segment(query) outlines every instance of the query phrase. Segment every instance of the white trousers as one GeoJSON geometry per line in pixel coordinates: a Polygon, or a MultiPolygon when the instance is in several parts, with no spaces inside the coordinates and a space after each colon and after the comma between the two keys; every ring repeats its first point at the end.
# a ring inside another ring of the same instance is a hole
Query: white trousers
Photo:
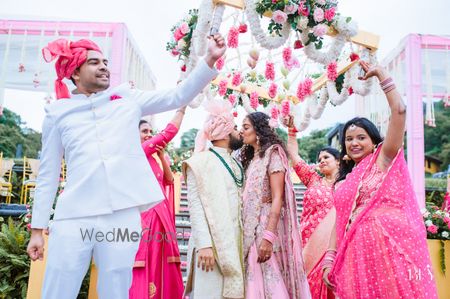
{"type": "Polygon", "coordinates": [[[91,263],[92,256],[98,270],[97,291],[100,299],[127,299],[132,280],[132,269],[138,247],[141,229],[140,213],[138,207],[116,211],[111,214],[88,217],[58,220],[52,222],[49,229],[49,238],[47,262],[41,298],[46,299],[77,298],[83,279],[91,263]]]}

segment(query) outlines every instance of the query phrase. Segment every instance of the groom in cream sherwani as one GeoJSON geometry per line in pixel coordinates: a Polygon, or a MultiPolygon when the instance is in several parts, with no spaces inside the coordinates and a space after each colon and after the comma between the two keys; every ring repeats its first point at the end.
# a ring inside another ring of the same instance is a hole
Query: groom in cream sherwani
{"type": "Polygon", "coordinates": [[[244,276],[242,246],[242,229],[240,217],[241,188],[243,184],[244,174],[242,167],[231,155],[232,151],[242,147],[242,142],[236,127],[229,102],[222,100],[212,100],[206,107],[209,114],[203,128],[197,136],[194,155],[183,164],[183,172],[187,182],[189,210],[192,225],[188,248],[188,277],[185,293],[192,299],[244,298],[244,276]],[[207,140],[211,141],[213,146],[207,150],[206,145],[207,140]]]}
{"type": "Polygon", "coordinates": [[[217,74],[213,67],[216,60],[224,54],[226,48],[222,36],[216,35],[210,38],[206,57],[177,88],[164,91],[140,91],[127,84],[109,88],[110,74],[107,61],[96,44],[89,40],[71,41],[60,39],[50,43],[42,51],[47,62],[57,59],[55,65],[57,76],[55,89],[58,101],[46,106],[46,114],[43,126],[41,162],[33,208],[31,225],[32,231],[27,251],[33,261],[43,258],[44,242],[42,231],[48,227],[50,215],[59,181],[61,162],[63,154],[67,165],[67,180],[64,192],[59,196],[53,221],[50,228],[46,269],[41,298],[48,299],[69,299],[76,298],[93,256],[98,270],[97,292],[101,299],[127,299],[132,277],[132,267],[141,236],[140,210],[145,210],[163,200],[164,196],[142,150],[137,126],[141,116],[175,109],[189,103],[217,74]],[[71,94],[62,79],[71,79],[77,87],[71,94]],[[107,236],[114,231],[122,236],[112,239],[107,236]],[[89,237],[85,232],[93,232],[89,237]]]}

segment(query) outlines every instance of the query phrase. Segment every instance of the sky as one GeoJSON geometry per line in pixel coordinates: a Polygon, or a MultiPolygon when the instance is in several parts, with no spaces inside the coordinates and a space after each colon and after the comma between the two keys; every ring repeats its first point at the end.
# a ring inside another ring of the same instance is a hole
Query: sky
{"type": "MultiPolygon", "coordinates": [[[[122,22],[126,24],[140,50],[143,54],[157,79],[157,88],[165,88],[174,87],[179,74],[179,66],[174,58],[165,51],[165,46],[170,37],[170,28],[176,23],[192,8],[198,8],[201,0],[175,0],[170,3],[151,0],[106,1],[102,0],[80,0],[67,2],[44,0],[0,0],[0,19],[13,19],[30,20],[34,19],[76,21],[105,22],[122,22]]],[[[360,29],[381,35],[378,57],[380,61],[408,34],[413,33],[444,35],[450,35],[450,19],[448,15],[450,8],[450,0],[421,1],[417,0],[340,0],[339,5],[339,12],[346,16],[351,16],[358,24],[360,29]]],[[[19,114],[29,127],[39,131],[44,115],[42,95],[30,92],[7,90],[5,107],[10,109],[19,114]]],[[[336,123],[345,121],[352,116],[349,111],[353,111],[353,103],[349,101],[339,108],[327,108],[322,118],[312,124],[306,133],[313,129],[329,127],[336,123]]],[[[188,130],[193,127],[199,128],[205,115],[200,107],[196,110],[188,109],[180,133],[188,130]]],[[[167,112],[155,117],[155,125],[161,130],[170,119],[175,112],[167,112]]],[[[175,140],[175,144],[178,145],[181,134],[175,140]]]]}

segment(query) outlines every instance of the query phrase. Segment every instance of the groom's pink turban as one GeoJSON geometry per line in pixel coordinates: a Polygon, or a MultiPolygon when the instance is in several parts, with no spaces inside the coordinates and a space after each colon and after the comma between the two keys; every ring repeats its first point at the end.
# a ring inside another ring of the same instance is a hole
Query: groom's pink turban
{"type": "Polygon", "coordinates": [[[198,132],[195,142],[195,147],[194,151],[197,152],[204,151],[206,147],[207,140],[211,141],[225,139],[229,134],[233,132],[235,126],[234,119],[231,105],[228,101],[215,99],[210,101],[206,104],[205,109],[209,114],[204,124],[203,129],[198,132]]]}
{"type": "Polygon", "coordinates": [[[87,52],[90,50],[101,52],[100,48],[91,40],[84,39],[74,42],[64,39],[58,39],[50,43],[41,50],[45,61],[50,62],[56,58],[58,58],[55,64],[55,69],[57,74],[57,78],[55,82],[55,90],[57,99],[66,98],[71,98],[66,84],[61,81],[65,78],[70,79],[74,71],[86,61],[87,57],[87,52]]]}

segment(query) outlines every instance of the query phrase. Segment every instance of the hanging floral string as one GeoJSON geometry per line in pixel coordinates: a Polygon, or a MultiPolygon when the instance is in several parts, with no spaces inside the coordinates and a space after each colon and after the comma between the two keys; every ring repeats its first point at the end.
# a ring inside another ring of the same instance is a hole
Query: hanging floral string
{"type": "Polygon", "coordinates": [[[426,106],[425,121],[426,125],[430,126],[431,127],[436,127],[435,120],[434,110],[433,97],[432,81],[431,76],[431,66],[429,56],[430,49],[429,49],[428,45],[425,45],[425,77],[427,97],[426,102],[426,106]]]}

